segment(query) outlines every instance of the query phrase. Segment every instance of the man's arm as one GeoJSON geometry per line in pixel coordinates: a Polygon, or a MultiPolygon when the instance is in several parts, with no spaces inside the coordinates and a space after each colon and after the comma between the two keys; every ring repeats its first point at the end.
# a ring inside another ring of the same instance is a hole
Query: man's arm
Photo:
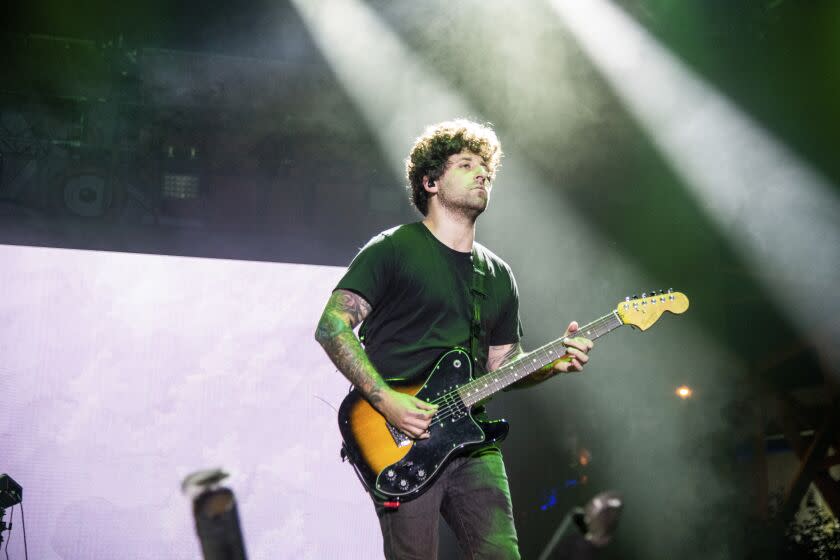
{"type": "MultiPolygon", "coordinates": [[[[487,366],[487,371],[493,371],[517,359],[525,354],[520,342],[512,344],[493,346],[489,347],[487,366]]],[[[543,381],[554,375],[551,363],[533,372],[527,376],[512,384],[506,389],[518,389],[528,387],[534,385],[543,381]]]]}
{"type": "Polygon", "coordinates": [[[486,370],[489,372],[498,369],[504,365],[515,360],[525,353],[520,342],[516,343],[489,347],[487,365],[486,370]]]}
{"type": "Polygon", "coordinates": [[[381,394],[388,386],[371,363],[353,330],[367,317],[371,310],[371,306],[364,298],[350,291],[338,289],[333,292],[322,314],[316,330],[315,337],[338,369],[365,397],[373,405],[377,404],[382,398],[381,394]]]}
{"type": "MultiPolygon", "coordinates": [[[[567,349],[566,355],[538,369],[511,385],[509,389],[517,389],[532,386],[542,382],[552,377],[558,373],[580,372],[589,358],[588,353],[593,346],[593,342],[584,338],[576,337],[568,339],[566,343],[567,349]]],[[[525,353],[520,342],[516,343],[489,347],[487,365],[487,371],[493,371],[519,358],[525,353]]],[[[566,332],[565,337],[574,334],[578,329],[577,322],[572,322],[566,332]]]]}
{"type": "Polygon", "coordinates": [[[397,392],[390,388],[370,361],[354,331],[355,327],[363,321],[371,311],[371,306],[364,298],[347,290],[339,289],[334,291],[323,312],[316,330],[315,337],[337,368],[390,423],[411,437],[420,438],[429,437],[427,432],[430,421],[437,407],[412,396],[397,392]]]}

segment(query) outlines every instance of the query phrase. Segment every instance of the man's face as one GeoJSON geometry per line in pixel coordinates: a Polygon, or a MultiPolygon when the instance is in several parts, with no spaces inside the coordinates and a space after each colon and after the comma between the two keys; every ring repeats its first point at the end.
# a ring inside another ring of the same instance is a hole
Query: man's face
{"type": "Polygon", "coordinates": [[[443,174],[434,184],[438,188],[437,195],[438,201],[442,207],[452,212],[474,219],[485,210],[489,201],[491,187],[489,167],[481,157],[471,151],[465,150],[449,157],[443,174]]]}

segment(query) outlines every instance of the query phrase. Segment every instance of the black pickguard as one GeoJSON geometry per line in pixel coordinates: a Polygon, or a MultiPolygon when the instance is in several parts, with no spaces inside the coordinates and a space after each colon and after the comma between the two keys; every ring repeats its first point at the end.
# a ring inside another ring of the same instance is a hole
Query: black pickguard
{"type": "Polygon", "coordinates": [[[490,421],[477,421],[456,394],[449,393],[472,380],[472,363],[467,352],[459,347],[445,353],[438,361],[416,397],[440,405],[430,428],[430,438],[413,441],[412,447],[403,459],[377,473],[365,465],[355,450],[351,432],[347,426],[346,404],[350,401],[354,402],[360,397],[351,393],[342,405],[339,415],[339,421],[345,443],[345,449],[366,487],[378,497],[387,500],[406,501],[422,494],[443,469],[451,458],[490,443],[501,440],[507,435],[508,425],[504,420],[490,421]]]}

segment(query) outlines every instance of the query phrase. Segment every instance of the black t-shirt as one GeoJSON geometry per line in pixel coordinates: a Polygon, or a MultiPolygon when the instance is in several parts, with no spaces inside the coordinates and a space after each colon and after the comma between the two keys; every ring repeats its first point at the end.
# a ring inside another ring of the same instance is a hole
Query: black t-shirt
{"type": "MultiPolygon", "coordinates": [[[[357,255],[336,288],[352,291],[363,297],[373,308],[361,327],[360,334],[371,362],[387,380],[422,381],[441,354],[455,346],[469,347],[472,300],[470,292],[473,271],[470,253],[455,251],[438,240],[422,222],[395,227],[374,237],[357,255]]],[[[517,343],[522,335],[519,313],[518,291],[512,272],[506,263],[482,245],[475,243],[475,250],[483,253],[487,271],[485,285],[488,296],[481,301],[482,322],[487,339],[483,346],[517,343]]]]}

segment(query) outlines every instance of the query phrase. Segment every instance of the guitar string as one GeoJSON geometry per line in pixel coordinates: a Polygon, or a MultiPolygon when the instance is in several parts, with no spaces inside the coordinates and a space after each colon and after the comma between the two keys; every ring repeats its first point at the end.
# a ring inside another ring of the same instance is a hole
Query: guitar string
{"type": "MultiPolygon", "coordinates": [[[[525,361],[526,358],[532,358],[541,353],[546,354],[555,352],[555,347],[566,339],[566,337],[561,337],[521,357],[515,361],[505,366],[487,374],[487,375],[500,373],[504,370],[514,370],[525,361]]],[[[470,389],[482,385],[485,381],[486,375],[473,380],[466,384],[430,402],[433,404],[443,401],[449,394],[459,392],[465,389],[470,389]]],[[[605,325],[615,320],[613,315],[609,314],[594,321],[581,329],[596,330],[605,325]]],[[[596,333],[596,338],[601,336],[613,329],[609,329],[603,333],[596,333]]],[[[479,391],[482,387],[478,387],[475,391],[479,391]]],[[[548,356],[538,356],[544,358],[548,356]]]]}
{"type": "MultiPolygon", "coordinates": [[[[475,388],[485,382],[485,388],[487,387],[483,376],[453,390],[430,402],[434,404],[444,402],[448,397],[451,402],[441,406],[429,426],[438,425],[468,407],[461,392],[464,389],[475,389],[475,393],[481,392],[482,387],[475,388]]],[[[620,319],[615,310],[603,316],[580,328],[577,332],[596,331],[595,335],[592,339],[596,339],[610,332],[625,323],[620,319]],[[602,327],[607,327],[603,332],[596,332],[602,327]]],[[[513,374],[524,358],[537,356],[544,359],[548,356],[538,356],[542,354],[549,354],[548,349],[553,350],[549,353],[554,355],[556,345],[563,342],[567,337],[562,337],[535,350],[512,363],[491,373],[498,373],[505,369],[510,369],[513,374]]],[[[489,396],[494,393],[495,389],[482,397],[489,396]]],[[[468,396],[471,391],[467,391],[468,396]]],[[[554,360],[548,360],[549,363],[554,360]]],[[[502,377],[508,374],[504,373],[502,377]]]]}
{"type": "MultiPolygon", "coordinates": [[[[449,402],[441,406],[429,426],[439,425],[468,407],[459,392],[466,388],[471,388],[484,382],[484,376],[470,382],[463,386],[447,393],[430,403],[434,404],[449,400],[449,402]]],[[[532,358],[541,354],[555,354],[556,350],[554,347],[563,341],[568,337],[562,337],[531,352],[516,361],[492,373],[497,373],[504,369],[510,369],[512,374],[525,358],[532,358]]],[[[579,331],[590,330],[596,330],[617,320],[614,314],[610,313],[582,327],[579,331]]],[[[621,321],[616,323],[602,333],[596,332],[595,338],[602,336],[621,325],[621,321]]],[[[479,387],[475,390],[477,394],[483,388],[479,387]]],[[[545,359],[545,356],[538,356],[545,359]]]]}
{"type": "MultiPolygon", "coordinates": [[[[488,382],[487,376],[483,376],[445,395],[447,397],[454,393],[458,393],[454,403],[449,403],[436,413],[431,425],[441,424],[455,414],[462,413],[468,406],[464,399],[463,390],[468,388],[467,395],[473,392],[474,396],[481,393],[481,397],[476,402],[498,391],[495,387],[497,381],[513,372],[518,381],[520,376],[516,374],[516,370],[522,365],[520,361],[524,358],[537,358],[548,363],[554,360],[559,352],[558,345],[564,341],[565,337],[551,342],[531,352],[519,360],[491,373],[495,374],[495,378],[492,382],[488,382]],[[511,372],[503,373],[503,369],[509,369],[511,372]],[[491,391],[485,391],[492,385],[488,384],[493,383],[491,391]]],[[[610,313],[582,327],[580,331],[596,331],[594,339],[604,335],[623,324],[614,314],[610,313]],[[604,332],[599,332],[602,328],[604,332]]],[[[441,398],[431,402],[439,402],[445,399],[441,398]]]]}
{"type": "Polygon", "coordinates": [[[445,404],[441,405],[435,416],[429,426],[439,425],[455,415],[466,411],[467,405],[462,396],[458,395],[456,397],[457,390],[456,390],[449,393],[447,393],[445,397],[436,401],[436,402],[447,401],[445,404]]]}

